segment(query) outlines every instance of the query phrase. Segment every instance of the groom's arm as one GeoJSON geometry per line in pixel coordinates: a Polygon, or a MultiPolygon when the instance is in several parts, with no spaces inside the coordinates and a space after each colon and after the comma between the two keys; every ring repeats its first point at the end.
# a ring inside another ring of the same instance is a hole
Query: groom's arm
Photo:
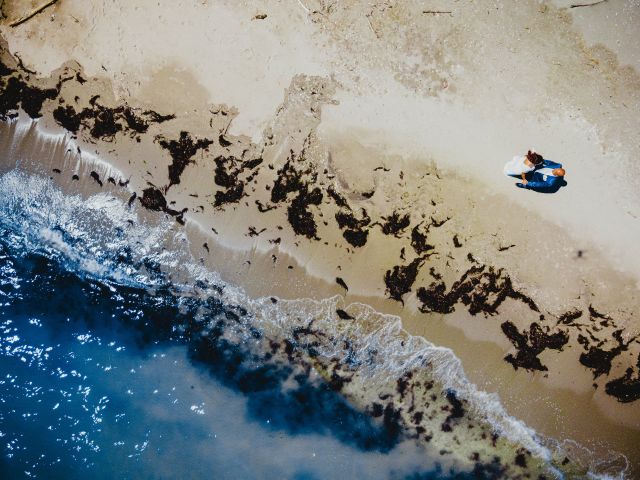
{"type": "Polygon", "coordinates": [[[545,181],[530,181],[526,184],[516,184],[521,188],[531,189],[536,190],[544,191],[548,190],[552,190],[555,188],[557,183],[561,182],[561,177],[550,177],[545,181]]]}
{"type": "Polygon", "coordinates": [[[545,159],[543,162],[543,166],[546,167],[554,169],[558,168],[562,168],[562,164],[548,160],[545,159]]]}

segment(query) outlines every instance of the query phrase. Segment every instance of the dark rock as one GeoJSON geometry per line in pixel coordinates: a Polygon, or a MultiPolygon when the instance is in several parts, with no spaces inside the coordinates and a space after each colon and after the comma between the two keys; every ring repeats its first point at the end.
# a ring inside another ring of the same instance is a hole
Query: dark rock
{"type": "Polygon", "coordinates": [[[341,309],[336,309],[336,313],[340,319],[345,320],[352,320],[353,318],[348,313],[341,309]]]}
{"type": "Polygon", "coordinates": [[[94,171],[93,170],[90,174],[91,178],[93,178],[96,183],[101,187],[103,186],[103,182],[102,182],[98,173],[94,171]]]}

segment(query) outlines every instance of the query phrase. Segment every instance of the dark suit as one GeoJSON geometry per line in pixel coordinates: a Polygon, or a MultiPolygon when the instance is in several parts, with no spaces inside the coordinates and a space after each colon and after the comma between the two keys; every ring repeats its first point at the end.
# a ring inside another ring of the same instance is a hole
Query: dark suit
{"type": "Polygon", "coordinates": [[[538,170],[545,167],[553,169],[560,168],[563,165],[549,160],[544,160],[541,165],[537,167],[535,171],[529,172],[526,176],[528,184],[519,183],[515,184],[519,187],[532,190],[543,193],[556,193],[562,186],[567,185],[563,177],[542,174],[538,170]]]}

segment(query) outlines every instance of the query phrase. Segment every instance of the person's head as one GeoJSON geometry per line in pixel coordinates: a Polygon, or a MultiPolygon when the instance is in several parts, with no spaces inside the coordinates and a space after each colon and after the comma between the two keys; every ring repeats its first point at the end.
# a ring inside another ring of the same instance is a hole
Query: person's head
{"type": "Polygon", "coordinates": [[[528,161],[532,164],[536,166],[541,164],[543,161],[543,157],[535,152],[529,150],[527,153],[526,157],[528,161]]]}
{"type": "Polygon", "coordinates": [[[557,168],[552,171],[552,174],[557,177],[564,177],[566,172],[565,171],[563,168],[557,168]]]}

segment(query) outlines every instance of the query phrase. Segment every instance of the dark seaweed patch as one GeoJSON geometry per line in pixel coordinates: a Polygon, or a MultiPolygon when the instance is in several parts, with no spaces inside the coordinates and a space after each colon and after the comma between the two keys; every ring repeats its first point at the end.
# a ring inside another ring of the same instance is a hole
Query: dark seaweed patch
{"type": "Polygon", "coordinates": [[[174,114],[163,115],[156,112],[152,110],[147,110],[143,112],[143,115],[147,117],[147,121],[151,123],[162,123],[176,118],[174,114]]]}
{"type": "Polygon", "coordinates": [[[224,134],[220,134],[218,138],[218,139],[220,146],[224,147],[224,148],[228,147],[233,144],[225,138],[224,134]]]}
{"type": "Polygon", "coordinates": [[[546,332],[541,325],[535,322],[531,324],[528,331],[520,332],[512,322],[506,321],[500,325],[504,333],[517,350],[516,355],[508,354],[504,359],[512,364],[516,370],[520,368],[531,370],[548,371],[547,367],[543,365],[537,356],[547,349],[562,350],[563,346],[568,342],[569,338],[568,334],[561,330],[551,334],[547,328],[546,332]]]}
{"type": "Polygon", "coordinates": [[[102,182],[98,173],[94,171],[91,171],[90,175],[93,180],[101,187],[103,186],[103,182],[102,182]]]}
{"type": "Polygon", "coordinates": [[[124,118],[129,129],[139,134],[146,133],[149,127],[149,123],[140,116],[136,115],[130,107],[124,107],[122,114],[124,118]]]}
{"type": "Polygon", "coordinates": [[[91,136],[107,141],[111,141],[117,133],[123,130],[123,126],[119,123],[115,110],[95,104],[93,114],[94,123],[90,130],[91,136]]]}
{"type": "Polygon", "coordinates": [[[423,303],[419,310],[423,312],[449,313],[453,312],[455,304],[460,302],[467,306],[470,313],[475,315],[481,312],[491,315],[496,314],[499,306],[508,298],[521,301],[529,306],[534,311],[539,312],[538,308],[534,301],[522,293],[514,289],[510,277],[501,269],[497,270],[490,266],[482,265],[473,265],[452,286],[448,293],[445,284],[441,281],[433,282],[428,288],[420,287],[417,292],[418,299],[423,303]]]}
{"type": "Polygon", "coordinates": [[[167,207],[167,203],[165,198],[161,191],[154,187],[150,187],[142,191],[143,195],[140,200],[141,204],[146,208],[150,210],[159,211],[164,211],[167,207]]]}
{"type": "Polygon", "coordinates": [[[341,309],[336,309],[336,313],[340,319],[345,320],[351,320],[354,318],[348,314],[348,313],[341,309]]]}
{"type": "Polygon", "coordinates": [[[69,131],[73,133],[77,133],[81,125],[82,115],[77,113],[73,106],[68,105],[66,106],[58,106],[53,112],[53,116],[56,122],[64,128],[69,131]]]}
{"type": "Polygon", "coordinates": [[[410,214],[406,214],[402,215],[395,210],[390,216],[381,218],[385,221],[381,226],[382,232],[386,235],[391,235],[399,237],[402,232],[410,225],[410,214]]]}
{"type": "Polygon", "coordinates": [[[274,203],[279,203],[287,199],[288,194],[296,192],[300,190],[304,187],[304,182],[302,178],[305,172],[300,172],[294,168],[291,158],[285,164],[277,173],[277,177],[271,190],[271,201],[274,203]]]}
{"type": "Polygon", "coordinates": [[[21,105],[24,111],[33,119],[41,117],[41,111],[44,101],[47,100],[55,99],[60,92],[56,89],[52,88],[48,89],[42,89],[24,84],[22,91],[22,100],[21,105]]]}
{"type": "Polygon", "coordinates": [[[640,354],[636,364],[638,371],[634,377],[632,368],[628,368],[623,376],[608,382],[605,386],[606,393],[614,397],[621,403],[629,403],[640,399],[640,354]]]}
{"type": "Polygon", "coordinates": [[[0,60],[0,77],[3,77],[8,76],[14,73],[15,71],[2,62],[0,60]]]}
{"type": "Polygon", "coordinates": [[[623,352],[627,350],[629,345],[635,338],[630,339],[626,344],[622,338],[622,330],[613,331],[612,337],[617,341],[618,345],[610,350],[606,350],[602,348],[604,342],[601,342],[597,345],[593,345],[589,346],[587,352],[583,352],[580,356],[580,363],[593,371],[594,379],[603,374],[608,375],[611,369],[613,359],[623,352]]]}
{"type": "Polygon", "coordinates": [[[428,251],[433,250],[435,247],[427,242],[427,238],[428,228],[423,232],[421,228],[422,224],[418,224],[412,229],[411,234],[411,245],[414,249],[417,254],[421,254],[428,251]]]}
{"type": "Polygon", "coordinates": [[[320,189],[316,187],[309,192],[306,186],[301,190],[291,203],[287,210],[288,216],[288,220],[294,231],[298,235],[303,235],[311,239],[320,240],[317,236],[317,226],[313,215],[309,210],[309,206],[314,205],[318,205],[322,202],[323,195],[320,189]]]}
{"type": "Polygon", "coordinates": [[[22,97],[22,92],[25,84],[15,77],[10,77],[5,83],[0,93],[0,118],[4,120],[8,117],[9,112],[17,110],[22,97]]]}
{"type": "Polygon", "coordinates": [[[151,123],[160,123],[175,117],[171,115],[163,116],[151,110],[147,110],[140,115],[136,114],[130,106],[122,106],[111,108],[98,104],[99,94],[91,98],[89,107],[77,112],[73,106],[58,106],[53,112],[54,118],[59,125],[73,133],[77,133],[82,124],[88,128],[92,137],[106,141],[111,141],[120,132],[126,132],[133,136],[142,133],[146,133],[151,123]]]}
{"type": "Polygon", "coordinates": [[[30,85],[19,77],[13,76],[4,81],[0,87],[0,119],[5,119],[9,116],[9,112],[17,110],[19,106],[33,119],[41,117],[41,110],[45,100],[56,98],[59,92],[57,89],[43,89],[30,85]]]}
{"type": "Polygon", "coordinates": [[[349,290],[349,289],[345,281],[340,277],[336,277],[336,283],[342,287],[347,291],[349,290]]]}
{"type": "Polygon", "coordinates": [[[403,265],[395,266],[390,270],[385,273],[384,280],[389,297],[404,304],[402,296],[410,291],[412,286],[416,279],[420,267],[425,261],[420,256],[407,265],[403,265]]]}
{"type": "Polygon", "coordinates": [[[348,243],[355,247],[361,247],[366,244],[368,237],[368,229],[366,228],[371,222],[371,220],[366,211],[367,210],[362,209],[362,218],[357,218],[353,212],[349,210],[343,209],[336,212],[335,217],[338,226],[343,232],[343,236],[348,243]]]}
{"type": "Polygon", "coordinates": [[[422,304],[420,310],[424,313],[430,312],[445,313],[449,313],[453,312],[455,303],[457,303],[458,299],[446,291],[446,285],[442,282],[433,282],[428,288],[420,287],[417,292],[417,298],[422,304]]]}
{"type": "Polygon", "coordinates": [[[349,205],[345,197],[340,194],[335,190],[333,186],[328,186],[327,191],[328,195],[333,199],[337,206],[343,208],[350,209],[349,205]]]}
{"type": "Polygon", "coordinates": [[[566,312],[558,317],[558,323],[561,324],[568,325],[572,325],[574,321],[575,320],[581,317],[583,312],[577,309],[572,311],[566,312]]]}
{"type": "Polygon", "coordinates": [[[350,244],[355,247],[361,247],[365,245],[368,239],[368,230],[356,230],[348,229],[343,232],[343,238],[350,244]]]}
{"type": "Polygon", "coordinates": [[[181,131],[178,140],[167,140],[160,136],[156,138],[161,147],[167,150],[171,156],[173,161],[168,167],[169,187],[180,183],[180,177],[188,165],[193,162],[192,157],[196,154],[199,149],[207,149],[214,141],[207,139],[194,140],[187,131],[181,131]]]}
{"type": "MultiPolygon", "coordinates": [[[[319,187],[311,188],[317,177],[311,168],[304,170],[297,170],[292,163],[295,159],[293,152],[285,164],[277,173],[277,177],[271,189],[271,202],[278,203],[285,201],[291,193],[298,193],[286,210],[288,221],[295,233],[311,239],[320,240],[317,236],[317,226],[314,215],[308,208],[313,205],[318,206],[322,202],[323,194],[319,187]],[[309,176],[309,180],[304,179],[309,176]]],[[[301,163],[304,159],[304,150],[296,162],[301,163]]]]}
{"type": "Polygon", "coordinates": [[[446,392],[446,398],[451,405],[449,414],[441,426],[442,431],[448,432],[452,431],[452,423],[455,423],[455,420],[463,417],[465,413],[462,401],[458,397],[455,391],[449,388],[446,392]]]}
{"type": "Polygon", "coordinates": [[[240,201],[245,194],[245,181],[240,179],[242,172],[246,170],[252,171],[262,163],[262,158],[258,158],[251,160],[242,162],[233,156],[226,157],[222,156],[218,156],[214,161],[216,165],[214,179],[216,184],[227,190],[215,192],[215,197],[214,206],[218,207],[228,203],[236,203],[240,201]]]}

